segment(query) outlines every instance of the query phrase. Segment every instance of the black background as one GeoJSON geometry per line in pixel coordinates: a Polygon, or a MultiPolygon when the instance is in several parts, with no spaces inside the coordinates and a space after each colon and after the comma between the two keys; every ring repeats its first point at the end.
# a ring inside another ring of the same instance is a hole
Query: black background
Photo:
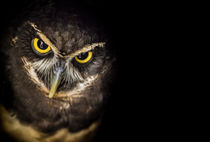
{"type": "MultiPolygon", "coordinates": [[[[146,2],[142,2],[131,0],[77,0],[83,5],[93,9],[97,13],[113,36],[113,41],[116,49],[117,65],[116,80],[113,86],[112,94],[104,118],[102,126],[97,136],[97,141],[101,142],[106,141],[144,141],[159,140],[164,141],[179,140],[189,140],[189,138],[195,138],[199,129],[195,130],[196,126],[195,122],[199,120],[192,120],[197,118],[195,112],[198,108],[193,105],[198,104],[197,95],[201,95],[200,90],[195,93],[197,87],[194,83],[194,76],[197,72],[193,73],[194,69],[196,71],[195,63],[201,64],[197,60],[199,52],[194,54],[201,45],[195,42],[199,39],[194,34],[201,35],[196,33],[195,27],[204,27],[196,25],[200,20],[199,18],[207,12],[199,13],[199,4],[190,2],[169,1],[171,2],[159,1],[155,2],[151,1],[146,2]],[[195,61],[192,61],[193,57],[197,57],[195,61]],[[194,67],[190,68],[191,64],[194,67]],[[190,100],[195,97],[195,100],[190,100]]],[[[18,13],[30,1],[24,0],[7,0],[0,3],[0,33],[3,35],[9,20],[13,18],[14,13],[18,13]]]]}
{"type": "MultiPolygon", "coordinates": [[[[103,18],[108,30],[112,33],[114,44],[116,48],[117,65],[116,80],[113,86],[113,93],[106,110],[103,122],[98,134],[97,135],[97,141],[103,142],[104,141],[141,141],[145,139],[149,140],[152,139],[164,139],[166,134],[170,134],[171,133],[166,131],[171,127],[170,123],[169,126],[164,125],[169,122],[161,110],[166,107],[161,105],[159,93],[163,93],[161,90],[163,86],[159,85],[162,83],[160,71],[163,65],[161,63],[162,57],[157,55],[160,53],[158,46],[164,46],[160,42],[162,34],[160,31],[163,28],[159,21],[162,21],[161,14],[161,8],[156,7],[156,3],[144,3],[131,1],[97,0],[80,0],[81,4],[84,4],[85,7],[93,8],[103,18]]],[[[7,0],[6,2],[2,3],[0,7],[1,21],[1,34],[2,36],[8,23],[8,21],[14,17],[14,13],[18,13],[22,8],[30,2],[26,0],[18,1],[7,0]]],[[[169,119],[172,116],[168,116],[169,119]]]]}

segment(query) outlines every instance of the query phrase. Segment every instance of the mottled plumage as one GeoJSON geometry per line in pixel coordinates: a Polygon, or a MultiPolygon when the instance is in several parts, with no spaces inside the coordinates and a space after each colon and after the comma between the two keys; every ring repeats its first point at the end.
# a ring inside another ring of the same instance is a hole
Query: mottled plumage
{"type": "MultiPolygon", "coordinates": [[[[7,116],[6,111],[14,115],[15,121],[19,121],[23,125],[49,136],[55,136],[60,130],[70,133],[79,133],[84,130],[87,130],[96,125],[100,119],[103,113],[103,108],[108,97],[108,89],[111,78],[111,73],[113,58],[109,41],[104,29],[90,16],[84,11],[77,10],[71,6],[57,5],[52,3],[48,3],[38,6],[34,5],[30,10],[26,9],[24,14],[13,22],[10,30],[1,43],[1,54],[5,57],[3,63],[4,77],[5,85],[10,91],[1,95],[2,109],[2,116],[7,116]],[[35,37],[40,42],[49,46],[51,50],[46,54],[41,54],[34,52],[33,46],[35,37]],[[48,97],[52,89],[53,79],[57,75],[60,68],[58,85],[56,92],[52,98],[48,97]],[[87,52],[91,52],[91,59],[86,63],[79,63],[74,57],[82,58],[87,52]]],[[[57,138],[58,141],[71,140],[66,138],[64,133],[60,140],[57,138]]],[[[40,134],[41,140],[37,141],[55,141],[44,139],[40,134]]],[[[4,117],[2,117],[4,126],[10,123],[4,121],[4,117]]],[[[18,137],[24,140],[24,133],[18,137]]],[[[36,138],[32,137],[30,141],[36,141],[36,138]]],[[[18,124],[14,123],[13,126],[18,124]]],[[[20,131],[25,129],[20,129],[20,131]]]]}

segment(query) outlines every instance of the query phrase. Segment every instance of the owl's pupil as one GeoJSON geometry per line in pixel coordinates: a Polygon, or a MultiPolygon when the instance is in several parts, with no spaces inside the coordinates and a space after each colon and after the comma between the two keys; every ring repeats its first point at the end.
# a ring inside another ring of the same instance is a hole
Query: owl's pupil
{"type": "Polygon", "coordinates": [[[83,60],[87,58],[88,56],[88,52],[84,53],[80,53],[82,54],[78,55],[78,59],[83,60]]]}
{"type": "Polygon", "coordinates": [[[48,45],[43,42],[44,41],[39,40],[37,43],[39,48],[44,50],[47,49],[48,45]]]}

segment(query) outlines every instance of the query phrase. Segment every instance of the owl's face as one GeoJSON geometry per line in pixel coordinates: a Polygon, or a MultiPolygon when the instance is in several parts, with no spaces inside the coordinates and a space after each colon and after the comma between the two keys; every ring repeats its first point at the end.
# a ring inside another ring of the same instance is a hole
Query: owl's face
{"type": "Polygon", "coordinates": [[[20,57],[24,64],[24,67],[27,73],[30,78],[48,98],[63,99],[67,99],[73,95],[79,94],[94,82],[100,73],[104,72],[106,69],[104,65],[104,62],[107,57],[105,47],[105,42],[101,42],[94,39],[94,35],[91,35],[85,31],[77,29],[79,27],[75,27],[69,24],[55,23],[56,27],[47,26],[40,30],[36,24],[30,22],[26,22],[21,29],[26,29],[17,39],[16,45],[22,45],[22,47],[19,46],[20,50],[20,57]],[[55,29],[61,29],[59,31],[55,29]]]}
{"type": "Polygon", "coordinates": [[[36,14],[32,14],[17,27],[10,39],[11,47],[8,53],[9,57],[8,66],[8,72],[14,94],[14,105],[17,110],[17,116],[27,123],[34,124],[38,128],[44,131],[52,131],[61,127],[68,127],[70,130],[75,131],[87,126],[101,114],[100,111],[102,108],[107,96],[107,82],[109,78],[111,66],[113,60],[110,54],[110,48],[104,35],[96,26],[89,23],[84,19],[80,19],[79,15],[65,13],[60,11],[60,12],[48,15],[49,14],[43,14],[36,17],[36,14]]]}

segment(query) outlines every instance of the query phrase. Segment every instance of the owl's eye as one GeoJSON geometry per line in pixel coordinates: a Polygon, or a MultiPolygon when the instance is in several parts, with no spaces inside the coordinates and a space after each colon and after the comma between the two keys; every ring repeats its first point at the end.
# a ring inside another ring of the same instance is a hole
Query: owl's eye
{"type": "Polygon", "coordinates": [[[91,54],[94,54],[90,51],[88,52],[82,53],[79,55],[75,57],[75,60],[79,63],[86,63],[91,60],[93,55],[91,54]]]}
{"type": "Polygon", "coordinates": [[[46,44],[41,40],[37,38],[34,38],[32,41],[31,45],[34,52],[38,54],[39,55],[45,55],[49,53],[50,53],[51,49],[50,46],[49,46],[46,44]]]}

